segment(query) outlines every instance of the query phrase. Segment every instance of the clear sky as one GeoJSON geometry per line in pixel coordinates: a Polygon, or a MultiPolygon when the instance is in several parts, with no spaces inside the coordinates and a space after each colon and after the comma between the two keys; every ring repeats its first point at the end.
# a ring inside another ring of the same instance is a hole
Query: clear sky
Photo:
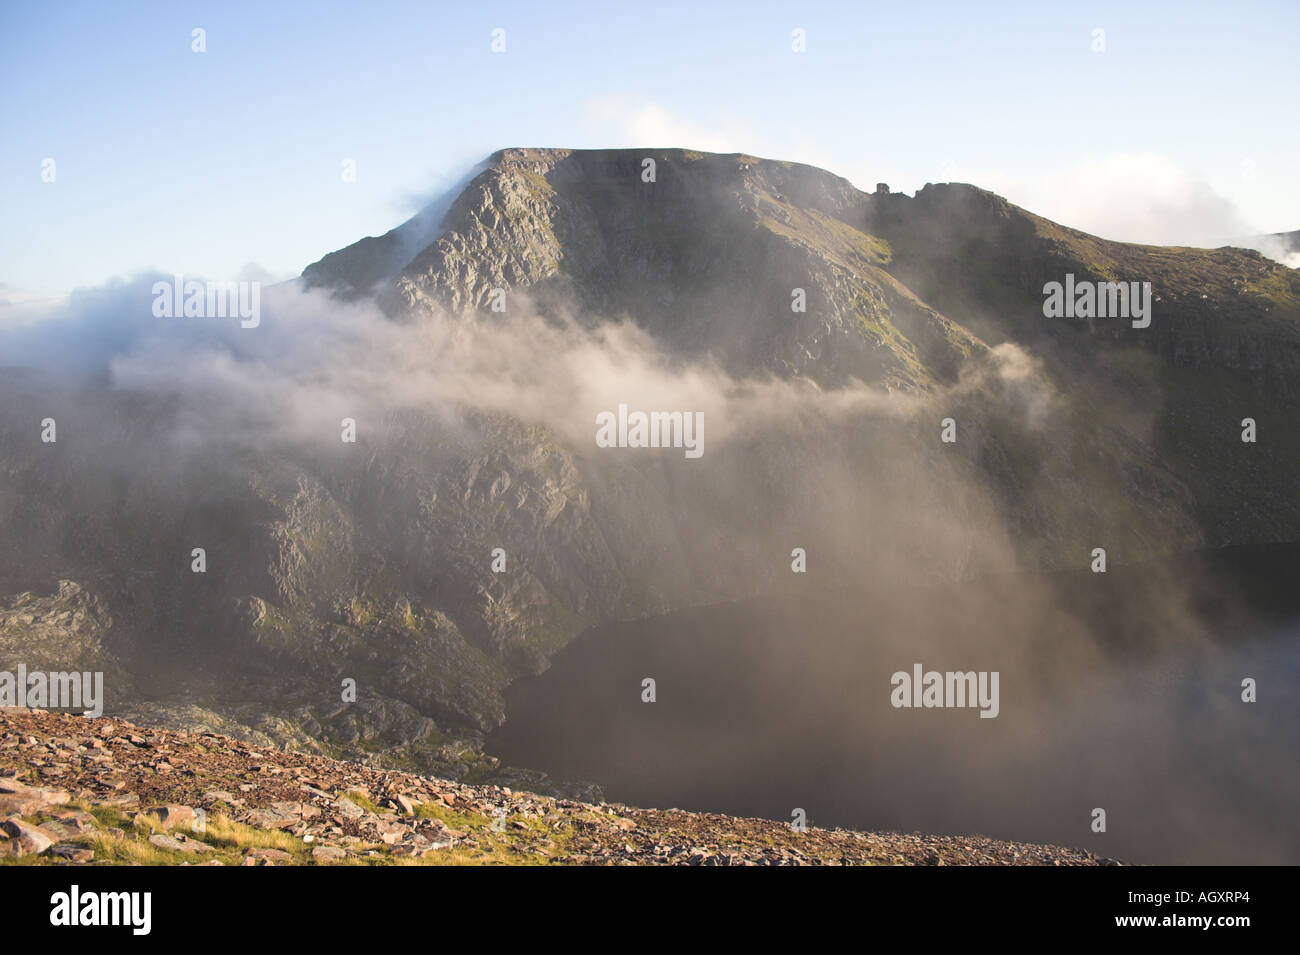
{"type": "Polygon", "coordinates": [[[5,0],[0,5],[0,284],[48,297],[150,268],[218,278],[238,277],[250,263],[279,279],[359,237],[390,229],[493,150],[505,146],[690,146],[814,162],[869,188],[879,179],[909,193],[930,181],[972,181],[1059,221],[1126,240],[1212,245],[1241,232],[1300,230],[1300,2],[886,3],[276,3],[113,3],[5,0]],[[205,30],[206,53],[192,52],[194,28],[205,30]],[[505,30],[505,52],[491,51],[493,28],[505,30]],[[791,49],[794,29],[805,30],[806,52],[791,49]],[[355,183],[340,176],[345,158],[356,161],[355,183]],[[55,181],[42,181],[45,159],[54,159],[55,181]]]}

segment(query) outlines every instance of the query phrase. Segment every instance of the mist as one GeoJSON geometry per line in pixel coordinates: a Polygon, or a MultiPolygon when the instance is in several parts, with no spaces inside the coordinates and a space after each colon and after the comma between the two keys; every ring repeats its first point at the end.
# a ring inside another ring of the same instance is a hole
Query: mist
{"type": "MultiPolygon", "coordinates": [[[[1105,857],[1146,864],[1294,864],[1300,856],[1291,810],[1300,791],[1293,760],[1300,736],[1283,714],[1295,708],[1300,616],[1284,624],[1210,636],[1206,620],[1186,619],[1186,639],[1157,634],[1166,646],[1158,651],[1115,647],[1099,614],[1062,599],[1034,607],[1024,588],[1048,590],[1063,582],[1021,578],[965,587],[908,588],[889,597],[819,592],[708,609],[590,632],[558,654],[550,671],[510,688],[507,723],[489,739],[489,751],[510,762],[522,760],[562,778],[599,780],[609,800],[788,820],[799,807],[816,826],[965,835],[1079,846],[1105,857]],[[1000,673],[1000,712],[985,720],[975,708],[900,709],[890,706],[890,674],[917,664],[943,671],[987,668],[1000,673]],[[1241,680],[1250,677],[1260,686],[1260,703],[1243,704],[1241,680]],[[641,699],[643,679],[655,679],[656,702],[641,699]],[[1106,832],[1091,828],[1098,807],[1106,812],[1106,832]]],[[[1136,615],[1141,590],[1122,596],[1110,612],[1136,615]]]]}
{"type": "MultiPolygon", "coordinates": [[[[470,468],[464,497],[477,493],[479,474],[523,500],[530,488],[492,455],[504,440],[531,460],[553,454],[574,485],[527,543],[510,544],[508,513],[493,527],[533,580],[597,623],[649,619],[640,630],[589,636],[566,649],[555,686],[516,706],[541,733],[501,744],[516,764],[605,781],[615,799],[692,799],[692,806],[785,816],[793,799],[830,823],[1068,841],[1107,854],[1109,843],[1090,837],[1087,813],[1110,802],[1118,854],[1159,861],[1233,861],[1244,840],[1267,840],[1267,861],[1297,861],[1294,835],[1271,816],[1297,788],[1294,736],[1283,716],[1290,698],[1271,693],[1252,706],[1233,699],[1243,674],[1295,672],[1294,626],[1240,648],[1243,638],[1279,622],[1258,614],[1234,581],[1149,560],[1203,544],[1190,506],[1136,497],[1123,463],[1086,462],[1059,445],[1077,409],[1031,352],[1013,343],[976,351],[950,383],[907,391],[855,380],[830,388],[799,376],[739,375],[710,355],[682,355],[631,319],[512,293],[505,313],[391,315],[371,294],[342,299],[297,280],[263,288],[257,328],[229,318],[154,318],[151,287],[171,275],[140,273],[0,324],[0,366],[9,367],[2,446],[31,446],[43,415],[54,415],[78,452],[59,462],[62,494],[81,497],[87,515],[126,506],[185,523],[201,486],[207,533],[251,518],[237,510],[256,472],[277,475],[291,460],[348,502],[381,541],[429,496],[396,485],[388,496],[372,489],[376,462],[415,455],[415,473],[470,468]],[[890,709],[888,675],[918,662],[937,670],[999,671],[1005,695],[998,718],[890,709]],[[618,408],[703,413],[707,445],[698,462],[669,450],[596,447],[596,415],[618,408]],[[776,595],[788,601],[693,629],[657,614],[776,595]],[[1235,725],[1247,708],[1259,718],[1252,759],[1227,763],[1238,742],[1194,728],[1235,725]],[[650,668],[664,675],[654,712],[672,725],[658,735],[639,726],[638,685],[650,668]],[[600,523],[600,547],[578,548],[554,516],[581,507],[600,523]],[[590,593],[556,567],[564,559],[611,571],[614,590],[590,593]],[[1099,540],[1116,554],[1106,576],[1085,570],[1099,540]],[[356,422],[358,448],[339,441],[344,418],[356,422]],[[956,421],[956,443],[940,441],[944,420],[956,421]],[[1045,571],[1073,569],[1068,590],[1045,571]],[[780,765],[798,777],[773,790],[780,765]],[[806,571],[791,572],[796,550],[806,554],[806,571]],[[1114,582],[1132,589],[1110,606],[1114,582]]],[[[450,588],[413,581],[437,570],[426,543],[415,542],[397,560],[408,596],[433,606],[450,588]]],[[[498,600],[486,561],[465,569],[464,602],[498,600]]],[[[244,567],[234,590],[284,600],[254,567],[244,567]]],[[[181,673],[180,661],[135,673],[143,692],[181,673]]],[[[214,658],[236,646],[224,616],[208,624],[214,658]]],[[[402,255],[421,244],[441,205],[403,232],[402,255]]],[[[145,645],[185,655],[160,615],[145,645]]],[[[33,573],[16,547],[0,576],[8,585],[33,573]]],[[[505,655],[501,635],[479,636],[462,621],[467,641],[505,655]]],[[[363,594],[370,571],[349,567],[339,586],[363,594]]],[[[403,687],[404,700],[435,708],[432,691],[403,687]]],[[[1136,413],[1125,425],[1139,437],[1153,425],[1136,413]]],[[[534,655],[510,676],[546,667],[534,655]]],[[[523,642],[528,620],[503,623],[523,642]]]]}

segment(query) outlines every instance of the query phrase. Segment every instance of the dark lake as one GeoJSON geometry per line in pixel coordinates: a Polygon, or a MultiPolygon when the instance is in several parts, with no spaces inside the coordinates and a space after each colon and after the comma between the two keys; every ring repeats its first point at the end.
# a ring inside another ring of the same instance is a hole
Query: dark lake
{"type": "Polygon", "coordinates": [[[786,819],[802,807],[811,825],[993,837],[1076,846],[1137,863],[1300,863],[1300,577],[1299,549],[1275,546],[1091,573],[826,592],[800,592],[590,629],[557,655],[547,673],[515,683],[507,697],[507,722],[488,740],[488,750],[508,764],[544,770],[556,778],[597,782],[612,801],[786,819]],[[999,671],[999,716],[981,719],[977,708],[897,708],[891,704],[891,675],[920,663],[926,671],[999,671]],[[1256,680],[1257,702],[1242,702],[1242,680],[1256,680]],[[1094,808],[1106,810],[1106,832],[1091,831],[1094,808]],[[655,679],[656,702],[642,702],[644,678],[655,679]]]}

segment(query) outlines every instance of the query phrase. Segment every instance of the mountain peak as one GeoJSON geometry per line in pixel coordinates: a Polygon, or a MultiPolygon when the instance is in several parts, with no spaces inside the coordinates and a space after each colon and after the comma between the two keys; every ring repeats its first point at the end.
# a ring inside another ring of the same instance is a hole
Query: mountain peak
{"type": "MultiPolygon", "coordinates": [[[[711,356],[733,373],[808,377],[827,387],[857,379],[920,392],[954,379],[969,359],[1008,337],[1062,332],[1042,327],[1042,288],[1068,274],[1099,281],[1144,278],[1177,299],[1185,275],[1200,274],[1208,286],[1185,312],[1193,326],[1230,311],[1246,323],[1261,321],[1275,305],[1299,302],[1295,274],[1234,250],[1164,250],[1103,240],[1035,216],[988,190],[962,183],[928,183],[912,197],[882,189],[870,194],[828,171],[799,163],[678,148],[583,149],[511,147],[495,151],[448,201],[389,232],[327,256],[304,271],[304,282],[350,296],[374,293],[390,315],[486,313],[497,289],[542,310],[563,309],[589,319],[628,316],[678,355],[711,356]]],[[[1187,360],[1191,353],[1178,343],[1188,330],[1167,322],[1142,340],[1187,360]]],[[[1261,354],[1270,384],[1286,381],[1297,360],[1290,346],[1261,354]]],[[[1088,332],[1132,337],[1115,325],[1088,332]]]]}

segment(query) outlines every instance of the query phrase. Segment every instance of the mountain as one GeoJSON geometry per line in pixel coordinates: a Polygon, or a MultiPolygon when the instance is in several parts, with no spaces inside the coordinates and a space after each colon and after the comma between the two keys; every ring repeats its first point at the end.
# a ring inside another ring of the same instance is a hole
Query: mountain
{"type": "Polygon", "coordinates": [[[1274,240],[1280,244],[1283,250],[1289,253],[1300,253],[1300,230],[1290,231],[1292,232],[1276,233],[1255,238],[1262,240],[1274,240]]]}
{"type": "Polygon", "coordinates": [[[732,370],[806,375],[826,385],[854,378],[917,387],[951,379],[960,363],[985,345],[1071,330],[1096,337],[1100,330],[1050,326],[1041,321],[1042,286],[1072,271],[1077,279],[1150,281],[1166,316],[1149,336],[1117,324],[1101,337],[1137,345],[1184,369],[1233,369],[1295,399],[1297,274],[1246,250],[1168,249],[1101,240],[1032,215],[983,190],[960,184],[928,185],[914,196],[862,193],[840,177],[800,164],[673,150],[592,151],[509,149],[497,153],[447,211],[440,236],[399,266],[400,253],[376,269],[372,249],[398,250],[419,217],[378,239],[365,239],[306,267],[306,283],[348,290],[377,285],[394,311],[446,309],[463,313],[486,309],[492,288],[527,289],[538,299],[572,301],[589,314],[628,314],[668,343],[692,353],[712,349],[732,370]],[[800,319],[790,315],[791,287],[807,287],[809,307],[800,319]],[[656,160],[656,182],[641,182],[642,161],[656,160]]]}
{"type": "MultiPolygon", "coordinates": [[[[972,185],[928,185],[913,195],[862,192],[835,175],[800,164],[692,151],[507,149],[494,154],[449,202],[308,265],[294,294],[339,323],[375,302],[385,325],[365,326],[340,363],[362,368],[372,393],[415,396],[364,417],[356,445],[341,445],[326,373],[256,415],[320,414],[320,429],[275,440],[247,440],[249,411],[213,398],[220,374],[163,391],[110,376],[165,361],[118,361],[97,381],[10,368],[0,379],[0,667],[107,670],[111,712],[141,720],[469,779],[562,786],[484,755],[483,736],[504,719],[504,690],[590,626],[803,586],[791,569],[792,549],[804,548],[817,586],[879,589],[996,574],[1082,569],[1101,545],[1119,570],[1172,554],[1300,540],[1295,464],[1300,461],[1300,274],[1249,250],[1146,247],[1106,241],[1040,218],[972,185]],[[679,410],[698,399],[708,423],[704,456],[598,448],[588,396],[679,410]],[[1044,285],[1072,280],[1151,283],[1151,320],[1045,318],[1044,285]],[[461,366],[435,363],[469,341],[482,369],[453,399],[426,400],[411,371],[435,361],[420,388],[445,386],[461,366]],[[392,330],[404,345],[388,365],[370,368],[365,354],[392,330]],[[41,443],[39,421],[59,421],[58,444],[41,443]],[[193,573],[191,552],[206,549],[207,572],[193,573]],[[342,681],[356,680],[356,702],[341,699],[342,681]],[[1254,419],[1257,441],[1242,442],[1244,418],[1254,419]],[[554,412],[536,398],[574,399],[554,412]],[[940,438],[951,418],[957,441],[940,438]]],[[[271,376],[270,336],[214,364],[250,388],[271,376]]],[[[309,322],[292,347],[310,347],[309,322]]],[[[272,312],[267,329],[290,327],[272,312]]]]}
{"type": "MultiPolygon", "coordinates": [[[[1298,457],[1287,421],[1300,397],[1300,275],[1249,250],[1146,247],[1104,240],[1046,221],[972,185],[928,185],[912,197],[890,193],[865,194],[828,172],[798,164],[676,150],[589,151],[510,149],[498,152],[449,208],[438,238],[399,267],[395,257],[375,289],[392,314],[410,316],[442,309],[466,316],[485,312],[492,288],[525,290],[543,309],[571,303],[588,315],[627,315],[676,354],[711,355],[736,375],[804,376],[827,388],[858,380],[908,392],[931,393],[986,362],[991,348],[1012,342],[1034,355],[1059,393],[1075,395],[1069,427],[1087,431],[1076,439],[1143,476],[1126,482],[1125,492],[1153,495],[1150,506],[1164,511],[1170,497],[1194,513],[1198,527],[1160,528],[1166,547],[1292,540],[1300,523],[1300,503],[1290,491],[1289,470],[1298,457]],[[1148,329],[1113,320],[1048,321],[1043,318],[1043,286],[1070,274],[1078,280],[1151,282],[1156,316],[1148,329]],[[1261,450],[1248,461],[1223,452],[1247,414],[1268,425],[1277,454],[1261,450]],[[791,289],[806,290],[807,312],[791,314],[791,289]],[[641,182],[642,162],[656,161],[656,182],[641,182]],[[1259,503],[1222,509],[1211,502],[1228,498],[1259,503]]],[[[367,239],[305,269],[307,284],[351,290],[375,274],[357,265],[367,239]]],[[[1063,488],[1069,486],[1074,465],[1057,456],[1063,488]]]]}

